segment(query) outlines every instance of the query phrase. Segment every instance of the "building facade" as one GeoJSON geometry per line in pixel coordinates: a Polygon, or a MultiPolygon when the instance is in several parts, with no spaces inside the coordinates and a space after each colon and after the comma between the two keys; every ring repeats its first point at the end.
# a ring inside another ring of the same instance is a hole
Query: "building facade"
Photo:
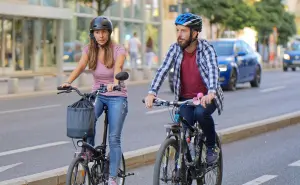
{"type": "MultiPolygon", "coordinates": [[[[89,43],[89,26],[91,19],[98,15],[95,10],[97,6],[96,2],[86,4],[73,0],[0,0],[0,76],[7,76],[18,73],[61,73],[65,69],[71,69],[75,67],[80,58],[83,46],[89,43]]],[[[162,57],[161,47],[162,43],[162,10],[161,1],[157,0],[114,0],[112,5],[108,8],[104,14],[112,20],[114,27],[112,37],[114,41],[128,47],[128,41],[132,36],[135,31],[142,44],[139,56],[139,63],[143,66],[146,50],[146,43],[148,38],[152,38],[154,55],[153,60],[153,65],[158,65],[162,57]]],[[[127,55],[126,65],[130,67],[130,57],[127,55]]]]}

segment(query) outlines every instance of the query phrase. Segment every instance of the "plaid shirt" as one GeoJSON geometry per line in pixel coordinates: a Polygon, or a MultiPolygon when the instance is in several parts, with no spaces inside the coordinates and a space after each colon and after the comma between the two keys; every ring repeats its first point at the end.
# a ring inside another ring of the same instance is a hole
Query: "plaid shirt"
{"type": "MultiPolygon", "coordinates": [[[[218,114],[220,115],[223,109],[223,98],[224,100],[223,92],[220,86],[219,81],[219,71],[216,52],[212,46],[205,40],[198,40],[197,50],[196,57],[196,61],[202,78],[209,92],[213,92],[216,94],[215,103],[218,110],[218,114]]],[[[183,51],[177,43],[173,43],[170,47],[164,60],[162,64],[158,70],[153,81],[152,81],[149,93],[152,94],[157,95],[160,88],[169,71],[174,64],[174,74],[173,81],[175,96],[175,100],[178,100],[180,95],[180,89],[181,85],[180,76],[181,63],[183,58],[183,51]]]]}

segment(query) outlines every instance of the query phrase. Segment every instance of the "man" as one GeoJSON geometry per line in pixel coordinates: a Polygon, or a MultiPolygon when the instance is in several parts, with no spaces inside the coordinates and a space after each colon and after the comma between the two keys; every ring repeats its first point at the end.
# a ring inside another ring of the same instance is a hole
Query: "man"
{"type": "Polygon", "coordinates": [[[136,69],[137,67],[137,58],[139,50],[141,47],[141,43],[137,37],[137,33],[135,31],[133,35],[133,36],[129,41],[129,50],[130,60],[132,68],[136,69]]]}
{"type": "Polygon", "coordinates": [[[207,156],[206,160],[210,165],[218,161],[218,149],[216,145],[216,135],[214,121],[211,115],[217,109],[220,116],[223,106],[223,92],[218,82],[219,76],[219,71],[216,53],[213,47],[207,41],[198,39],[198,33],[202,31],[202,17],[189,13],[185,13],[178,16],[175,22],[177,33],[177,43],[172,44],[169,49],[161,67],[158,69],[154,79],[152,82],[150,91],[145,99],[146,107],[151,108],[156,97],[159,89],[171,67],[174,66],[174,85],[175,99],[181,101],[192,98],[197,96],[198,93],[202,93],[205,95],[201,98],[200,105],[195,107],[189,106],[184,106],[179,110],[183,117],[187,120],[189,124],[194,124],[194,120],[198,121],[207,139],[207,156]]]}

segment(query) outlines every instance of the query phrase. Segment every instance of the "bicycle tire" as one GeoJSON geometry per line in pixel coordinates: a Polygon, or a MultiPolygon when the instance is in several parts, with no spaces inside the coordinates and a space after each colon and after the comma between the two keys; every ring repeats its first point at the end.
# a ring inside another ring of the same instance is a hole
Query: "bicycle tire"
{"type": "Polygon", "coordinates": [[[66,177],[66,185],[72,185],[72,177],[74,168],[79,164],[82,163],[82,165],[85,169],[84,170],[88,173],[86,173],[88,180],[87,184],[84,185],[92,185],[91,182],[91,178],[88,167],[84,164],[83,165],[84,159],[82,157],[78,156],[79,157],[74,158],[69,166],[68,171],[66,177]]]}
{"type": "MultiPolygon", "coordinates": [[[[222,184],[223,170],[223,162],[222,147],[218,134],[216,132],[216,143],[220,151],[219,152],[219,157],[218,161],[219,165],[218,164],[219,171],[217,179],[217,184],[215,185],[220,185],[222,184]]],[[[197,185],[204,185],[203,183],[203,179],[199,179],[198,181],[197,179],[197,185]]],[[[205,174],[204,177],[205,179],[205,174]]]]}
{"type": "Polygon", "coordinates": [[[157,153],[156,158],[155,164],[154,166],[153,181],[153,185],[160,185],[160,172],[161,164],[164,154],[165,151],[167,147],[172,146],[176,149],[176,152],[179,152],[178,149],[179,148],[178,143],[175,139],[169,138],[162,143],[157,153]]]}

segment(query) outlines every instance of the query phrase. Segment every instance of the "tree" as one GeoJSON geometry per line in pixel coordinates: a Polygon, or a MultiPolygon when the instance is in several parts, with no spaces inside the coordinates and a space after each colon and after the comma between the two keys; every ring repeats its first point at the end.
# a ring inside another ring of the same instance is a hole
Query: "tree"
{"type": "MultiPolygon", "coordinates": [[[[233,8],[233,4],[229,2],[231,1],[225,0],[187,0],[186,3],[191,7],[191,11],[196,14],[201,15],[209,19],[211,25],[213,24],[217,24],[224,25],[227,19],[232,13],[233,8]]],[[[223,32],[221,31],[220,30],[218,35],[223,32]]],[[[224,31],[224,27],[220,29],[224,31]]]]}
{"type": "Polygon", "coordinates": [[[297,33],[297,30],[295,22],[295,16],[292,14],[288,12],[284,12],[284,13],[281,19],[282,19],[282,23],[278,28],[278,44],[282,45],[286,45],[289,40],[289,38],[297,33]]]}
{"type": "Polygon", "coordinates": [[[285,12],[284,7],[281,3],[281,0],[261,0],[261,1],[254,3],[255,8],[258,13],[260,14],[260,18],[254,25],[258,33],[258,41],[263,43],[265,44],[266,43],[269,36],[273,31],[274,26],[275,27],[280,27],[283,22],[282,21],[281,17],[283,17],[284,13],[285,12]]]}
{"type": "MultiPolygon", "coordinates": [[[[107,8],[113,4],[114,0],[95,0],[97,4],[97,6],[96,10],[98,15],[103,15],[103,14],[107,9],[107,8]]],[[[93,0],[75,0],[75,2],[81,2],[86,4],[88,3],[92,4],[93,2],[93,0]]]]}
{"type": "Polygon", "coordinates": [[[248,4],[242,0],[231,0],[231,3],[236,5],[234,6],[233,7],[232,14],[229,15],[224,22],[224,23],[226,27],[227,28],[231,30],[236,31],[243,29],[245,27],[253,27],[258,20],[260,19],[260,15],[257,12],[254,7],[248,4]]]}

